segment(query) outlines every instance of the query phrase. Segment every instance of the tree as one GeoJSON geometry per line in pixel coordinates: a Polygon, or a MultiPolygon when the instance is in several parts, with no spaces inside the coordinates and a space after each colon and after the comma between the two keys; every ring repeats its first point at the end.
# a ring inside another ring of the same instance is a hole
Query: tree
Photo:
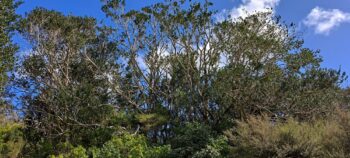
{"type": "MultiPolygon", "coordinates": [[[[258,12],[244,18],[228,19],[221,22],[213,21],[215,13],[211,8],[212,3],[205,1],[170,0],[143,7],[139,10],[128,10],[124,0],[103,0],[103,10],[113,23],[112,25],[97,24],[95,18],[68,15],[38,7],[32,11],[21,21],[19,31],[32,45],[32,50],[20,65],[17,74],[16,86],[26,91],[26,95],[22,95],[25,145],[21,157],[46,157],[56,155],[60,157],[155,157],[159,156],[202,157],[225,157],[230,149],[230,138],[238,137],[230,135],[229,142],[223,134],[228,129],[238,127],[253,116],[267,115],[282,121],[290,116],[297,121],[309,122],[313,119],[328,118],[338,106],[344,104],[344,96],[339,84],[347,78],[340,70],[326,69],[320,67],[322,60],[318,52],[304,47],[303,40],[298,37],[293,25],[287,24],[270,12],[258,12]]],[[[250,139],[248,135],[240,139],[250,139]]]]}
{"type": "Polygon", "coordinates": [[[113,117],[116,111],[109,95],[109,74],[114,73],[113,70],[118,68],[110,61],[116,60],[113,55],[114,48],[111,48],[111,43],[105,40],[105,32],[97,32],[97,28],[95,19],[87,17],[64,16],[60,13],[41,8],[37,8],[30,13],[23,19],[21,32],[23,36],[29,40],[33,46],[32,54],[25,59],[21,73],[26,75],[18,82],[23,89],[36,89],[36,94],[29,97],[24,97],[25,103],[25,137],[28,144],[25,153],[34,156],[48,156],[52,152],[56,153],[61,151],[55,150],[56,146],[67,141],[73,145],[81,145],[85,147],[100,146],[105,142],[110,139],[117,127],[113,123],[113,117]]]}
{"type": "MultiPolygon", "coordinates": [[[[233,19],[228,19],[222,22],[216,22],[212,20],[213,12],[209,9],[212,3],[208,2],[203,3],[182,1],[168,1],[164,3],[159,3],[141,9],[124,12],[125,1],[105,1],[105,6],[103,8],[107,15],[116,22],[113,36],[118,43],[117,47],[127,62],[125,72],[129,78],[125,91],[131,91],[128,101],[138,106],[132,106],[137,112],[150,113],[158,112],[156,109],[167,109],[171,118],[166,124],[177,124],[185,122],[197,121],[204,122],[220,131],[222,127],[231,127],[234,123],[234,119],[244,119],[249,115],[259,115],[266,112],[271,115],[292,115],[301,119],[309,119],[315,116],[322,116],[333,110],[342,103],[342,96],[339,84],[347,78],[343,72],[330,69],[322,69],[319,64],[323,61],[317,52],[303,47],[303,40],[298,37],[293,25],[287,24],[270,12],[256,13],[245,18],[233,19]]],[[[160,131],[168,131],[164,129],[160,131]]]]}
{"type": "Polygon", "coordinates": [[[11,38],[14,32],[16,27],[15,23],[16,23],[19,17],[15,12],[15,10],[20,4],[20,2],[12,0],[3,0],[1,1],[0,12],[0,100],[0,119],[3,119],[9,116],[6,115],[12,114],[11,109],[12,111],[12,107],[5,103],[4,98],[6,97],[5,90],[8,79],[8,75],[7,73],[12,70],[14,61],[14,55],[15,53],[18,49],[17,45],[12,42],[11,38]]]}
{"type": "Polygon", "coordinates": [[[271,115],[290,115],[302,119],[308,119],[315,116],[321,116],[334,110],[334,108],[342,104],[342,96],[339,84],[346,79],[345,74],[340,71],[320,68],[320,64],[323,59],[318,55],[320,51],[314,51],[303,47],[303,41],[296,36],[292,26],[282,23],[279,17],[274,17],[269,13],[257,13],[243,19],[225,21],[219,24],[215,31],[219,47],[227,59],[227,65],[218,71],[212,94],[215,96],[215,101],[219,106],[216,117],[219,122],[226,122],[233,121],[231,116],[241,119],[245,119],[247,115],[254,114],[268,113],[271,115]]]}
{"type": "Polygon", "coordinates": [[[5,99],[7,97],[6,88],[8,81],[8,72],[12,71],[14,62],[14,55],[18,49],[17,45],[13,43],[11,39],[16,28],[16,23],[19,18],[19,16],[15,13],[15,9],[20,5],[20,2],[11,0],[2,0],[0,7],[0,157],[18,157],[24,143],[21,130],[22,126],[21,123],[16,122],[15,114],[11,105],[6,102],[5,99]]]}

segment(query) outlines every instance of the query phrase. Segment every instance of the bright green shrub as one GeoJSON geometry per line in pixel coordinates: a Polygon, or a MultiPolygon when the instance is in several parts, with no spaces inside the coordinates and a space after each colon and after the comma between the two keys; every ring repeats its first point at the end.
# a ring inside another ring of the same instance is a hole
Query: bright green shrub
{"type": "Polygon", "coordinates": [[[13,158],[18,157],[19,153],[20,153],[24,143],[22,135],[22,130],[21,132],[22,125],[17,123],[3,123],[5,124],[0,124],[0,157],[5,158],[13,158]]]}
{"type": "Polygon", "coordinates": [[[81,146],[78,146],[78,147],[71,149],[68,153],[64,154],[61,154],[57,156],[53,156],[53,155],[49,158],[88,158],[88,156],[86,152],[86,149],[81,146]]]}
{"type": "Polygon", "coordinates": [[[112,140],[108,141],[102,148],[98,149],[93,149],[93,157],[96,158],[150,158],[165,157],[168,153],[170,149],[169,146],[153,147],[149,146],[145,137],[141,135],[123,134],[123,135],[112,138],[112,140]]]}
{"type": "Polygon", "coordinates": [[[74,147],[69,143],[65,143],[58,145],[57,151],[58,150],[62,152],[56,155],[51,155],[50,158],[86,158],[90,157],[95,158],[161,158],[166,157],[170,151],[170,146],[161,146],[153,147],[148,145],[146,138],[142,135],[123,134],[123,135],[113,137],[110,141],[106,142],[101,148],[95,147],[89,148],[88,150],[81,146],[74,147]]]}
{"type": "Polygon", "coordinates": [[[214,139],[215,138],[210,138],[209,142],[206,146],[206,147],[201,150],[197,152],[192,156],[195,158],[221,158],[226,157],[227,153],[228,155],[229,146],[227,142],[227,138],[224,136],[219,136],[218,138],[214,139]]]}

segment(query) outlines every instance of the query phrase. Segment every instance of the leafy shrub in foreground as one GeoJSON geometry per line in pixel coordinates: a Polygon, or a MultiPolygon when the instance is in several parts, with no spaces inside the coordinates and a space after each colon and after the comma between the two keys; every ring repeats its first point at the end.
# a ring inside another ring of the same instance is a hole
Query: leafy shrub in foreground
{"type": "Polygon", "coordinates": [[[123,135],[112,138],[113,139],[109,141],[100,149],[94,149],[93,152],[93,157],[96,158],[156,158],[165,157],[169,151],[169,146],[152,147],[147,144],[147,141],[145,137],[141,135],[123,134],[123,135]]]}
{"type": "Polygon", "coordinates": [[[0,124],[0,157],[7,158],[13,158],[18,157],[19,153],[20,153],[24,143],[21,130],[22,125],[17,123],[3,123],[5,124],[0,124]]]}
{"type": "Polygon", "coordinates": [[[60,154],[59,156],[55,156],[53,155],[49,158],[88,158],[88,156],[86,152],[86,149],[81,146],[78,146],[78,147],[71,149],[68,153],[64,154],[60,154]]]}
{"type": "Polygon", "coordinates": [[[193,156],[193,158],[223,158],[227,156],[229,150],[229,146],[227,142],[227,138],[224,136],[220,136],[215,139],[214,138],[210,138],[209,142],[206,146],[206,147],[196,152],[193,156]]]}
{"type": "Polygon", "coordinates": [[[90,157],[97,158],[160,158],[165,157],[169,153],[170,147],[166,146],[152,147],[148,145],[145,137],[141,135],[124,134],[122,135],[113,137],[110,141],[106,142],[101,148],[94,147],[87,150],[81,146],[76,147],[72,147],[68,142],[64,147],[68,150],[66,153],[62,153],[57,156],[51,155],[51,158],[86,158],[90,157]]]}
{"type": "MultiPolygon", "coordinates": [[[[278,158],[294,157],[303,158],[311,158],[316,157],[327,158],[334,157],[341,158],[350,156],[346,143],[350,138],[348,134],[350,131],[343,127],[350,128],[349,124],[342,123],[334,119],[324,120],[320,120],[312,122],[299,122],[293,119],[289,119],[284,123],[280,122],[272,123],[268,117],[251,117],[245,122],[238,122],[237,128],[225,132],[228,137],[230,144],[234,144],[231,153],[231,157],[252,158],[271,158],[269,157],[278,158]]],[[[345,120],[350,120],[348,115],[343,118],[345,120]]]]}
{"type": "Polygon", "coordinates": [[[227,150],[228,145],[225,137],[219,137],[221,136],[216,137],[216,133],[212,131],[210,127],[197,122],[192,123],[187,123],[183,126],[177,128],[175,137],[171,141],[171,145],[172,149],[170,157],[182,158],[183,157],[187,158],[188,157],[206,158],[217,157],[223,157],[223,153],[227,150]]]}

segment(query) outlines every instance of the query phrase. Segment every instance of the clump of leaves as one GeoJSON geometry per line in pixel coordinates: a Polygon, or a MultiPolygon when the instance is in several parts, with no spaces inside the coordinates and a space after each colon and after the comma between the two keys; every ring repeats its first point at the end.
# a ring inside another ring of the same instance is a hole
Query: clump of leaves
{"type": "Polygon", "coordinates": [[[9,158],[13,158],[18,157],[21,151],[24,144],[23,136],[21,131],[22,125],[18,123],[7,123],[3,124],[0,124],[0,157],[9,158]]]}
{"type": "Polygon", "coordinates": [[[104,144],[102,148],[93,150],[93,157],[98,158],[156,158],[165,157],[171,148],[169,146],[165,146],[153,147],[149,145],[148,146],[147,139],[143,136],[141,135],[123,134],[119,136],[116,136],[111,140],[104,144]]]}

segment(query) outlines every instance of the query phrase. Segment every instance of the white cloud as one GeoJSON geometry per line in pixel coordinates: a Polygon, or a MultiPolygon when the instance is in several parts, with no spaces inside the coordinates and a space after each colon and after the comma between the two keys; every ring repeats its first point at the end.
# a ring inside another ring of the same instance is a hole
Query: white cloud
{"type": "Polygon", "coordinates": [[[319,7],[315,7],[315,8],[311,10],[311,11],[303,22],[306,26],[315,28],[314,29],[316,34],[321,34],[328,35],[331,30],[338,26],[342,23],[346,22],[350,22],[350,13],[347,13],[337,9],[326,10],[319,7]]]}
{"type": "Polygon", "coordinates": [[[220,56],[218,66],[219,68],[223,68],[224,66],[228,65],[228,58],[225,54],[221,53],[220,56]]]}
{"type": "Polygon", "coordinates": [[[229,14],[229,10],[224,9],[222,10],[215,15],[215,17],[214,17],[217,22],[221,22],[225,20],[229,14]]]}
{"type": "Polygon", "coordinates": [[[136,59],[136,61],[138,65],[141,70],[147,73],[149,72],[149,69],[144,58],[146,57],[143,56],[138,56],[136,59]]]}
{"type": "Polygon", "coordinates": [[[277,8],[275,7],[279,4],[280,0],[242,0],[242,4],[236,8],[233,8],[229,13],[232,19],[234,19],[240,17],[244,18],[256,12],[266,12],[271,10],[272,9],[277,8]]]}

